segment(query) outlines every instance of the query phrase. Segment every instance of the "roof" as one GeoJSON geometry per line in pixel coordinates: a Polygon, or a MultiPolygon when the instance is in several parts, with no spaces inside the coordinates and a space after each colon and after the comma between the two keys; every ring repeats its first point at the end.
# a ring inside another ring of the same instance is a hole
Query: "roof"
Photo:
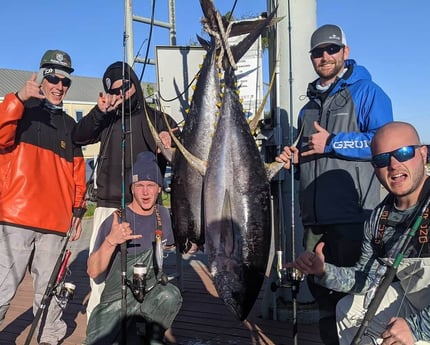
{"type": "MultiPolygon", "coordinates": [[[[101,78],[87,77],[72,75],[72,85],[66,95],[65,100],[66,102],[77,103],[89,103],[94,104],[96,103],[99,92],[104,91],[101,78]]],[[[0,99],[3,99],[5,95],[11,92],[15,92],[21,89],[27,80],[29,80],[34,72],[32,71],[26,71],[10,69],[0,68],[0,99]]],[[[154,83],[142,83],[142,89],[147,97],[147,91],[148,84],[149,84],[153,90],[155,87],[154,83]]]]}
{"type": "MultiPolygon", "coordinates": [[[[66,96],[65,101],[74,102],[95,103],[99,92],[104,90],[103,89],[101,78],[86,77],[76,76],[72,76],[72,85],[66,96]]],[[[0,98],[3,98],[6,94],[20,90],[27,80],[29,80],[34,72],[32,71],[26,71],[0,68],[0,98]]]]}

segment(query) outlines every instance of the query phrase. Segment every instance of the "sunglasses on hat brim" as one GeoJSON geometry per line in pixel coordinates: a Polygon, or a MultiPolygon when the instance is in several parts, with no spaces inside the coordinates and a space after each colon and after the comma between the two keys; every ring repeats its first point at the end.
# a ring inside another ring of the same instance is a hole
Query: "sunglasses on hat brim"
{"type": "Polygon", "coordinates": [[[123,85],[120,86],[116,88],[111,88],[108,92],[109,94],[114,95],[119,95],[126,92],[130,89],[132,84],[131,83],[129,80],[125,80],[123,84],[123,85]]]}
{"type": "Polygon", "coordinates": [[[64,87],[70,87],[72,80],[66,77],[62,78],[61,78],[55,75],[50,74],[43,77],[50,83],[56,85],[60,82],[61,82],[64,87]]]}
{"type": "Polygon", "coordinates": [[[318,48],[318,47],[313,49],[311,52],[311,57],[314,58],[320,58],[323,56],[324,52],[326,52],[330,55],[332,55],[337,53],[345,46],[341,46],[334,44],[330,44],[330,45],[323,47],[318,48]]]}
{"type": "Polygon", "coordinates": [[[391,157],[393,157],[399,162],[405,162],[415,157],[415,150],[423,145],[411,145],[409,146],[404,146],[390,152],[381,153],[373,156],[371,161],[372,165],[376,168],[381,168],[388,167],[391,163],[391,157]]]}

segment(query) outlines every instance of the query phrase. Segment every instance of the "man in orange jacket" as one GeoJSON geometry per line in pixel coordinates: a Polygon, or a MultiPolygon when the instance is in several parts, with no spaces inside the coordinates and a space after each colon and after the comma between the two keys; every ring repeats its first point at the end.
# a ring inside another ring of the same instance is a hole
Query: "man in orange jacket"
{"type": "MultiPolygon", "coordinates": [[[[73,71],[70,56],[61,50],[48,50],[42,57],[39,73],[33,75],[18,92],[8,94],[0,106],[0,324],[4,317],[28,266],[34,281],[34,290],[33,313],[38,310],[49,280],[64,243],[69,229],[74,229],[71,240],[77,240],[81,232],[80,219],[84,212],[85,174],[85,164],[81,149],[71,141],[71,132],[76,122],[62,110],[63,101],[71,84],[70,75],[73,71]]],[[[63,308],[53,299],[48,309],[44,326],[40,333],[40,344],[57,344],[66,335],[66,324],[61,318],[63,308]]]]}

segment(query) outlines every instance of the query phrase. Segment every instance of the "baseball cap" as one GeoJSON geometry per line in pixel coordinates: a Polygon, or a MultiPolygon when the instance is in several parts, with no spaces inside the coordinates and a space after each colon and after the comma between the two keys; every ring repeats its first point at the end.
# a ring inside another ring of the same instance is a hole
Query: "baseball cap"
{"type": "Polygon", "coordinates": [[[59,74],[71,79],[70,73],[74,71],[71,64],[71,60],[70,56],[66,52],[59,50],[47,50],[42,57],[40,64],[40,68],[37,76],[37,80],[39,83],[48,75],[52,75],[59,74]]]}
{"type": "Polygon", "coordinates": [[[335,44],[339,46],[346,46],[347,44],[345,34],[339,26],[331,24],[327,24],[322,26],[315,31],[314,32],[311,37],[310,47],[310,53],[314,49],[320,45],[325,44],[335,44]]]}
{"type": "Polygon", "coordinates": [[[63,70],[68,73],[72,73],[74,70],[72,67],[71,59],[68,53],[60,50],[47,50],[42,57],[40,64],[40,68],[52,67],[56,69],[63,70]]]}

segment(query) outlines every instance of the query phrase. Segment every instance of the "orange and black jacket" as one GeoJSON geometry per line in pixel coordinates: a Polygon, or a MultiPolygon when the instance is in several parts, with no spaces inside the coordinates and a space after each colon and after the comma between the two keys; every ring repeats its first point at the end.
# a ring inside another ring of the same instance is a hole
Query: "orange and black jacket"
{"type": "Polygon", "coordinates": [[[0,223],[29,229],[42,232],[51,232],[64,235],[70,228],[72,216],[81,214],[84,206],[83,198],[85,191],[85,165],[81,148],[72,144],[71,133],[76,121],[60,109],[54,110],[44,106],[44,102],[31,107],[25,106],[15,94],[8,94],[0,105],[0,223]]]}

